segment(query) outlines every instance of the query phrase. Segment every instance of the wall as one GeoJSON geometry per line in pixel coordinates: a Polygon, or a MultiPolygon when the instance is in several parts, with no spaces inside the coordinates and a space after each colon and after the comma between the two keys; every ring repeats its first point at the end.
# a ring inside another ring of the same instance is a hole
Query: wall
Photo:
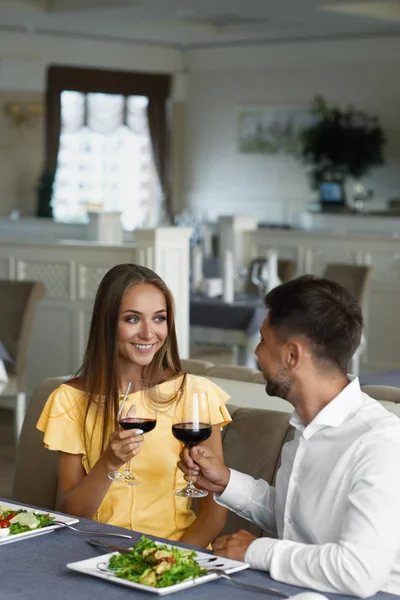
{"type": "Polygon", "coordinates": [[[8,33],[2,31],[0,37],[0,89],[13,90],[22,90],[43,91],[45,84],[45,72],[48,64],[65,64],[79,66],[88,66],[108,69],[134,70],[165,73],[172,73],[180,69],[182,64],[182,53],[175,49],[139,44],[121,43],[88,39],[84,40],[62,36],[8,33]]]}
{"type": "Polygon", "coordinates": [[[45,85],[46,68],[50,64],[62,64],[126,70],[134,70],[174,74],[182,68],[182,53],[178,50],[153,46],[76,39],[60,36],[6,33],[2,31],[0,37],[0,216],[6,216],[15,208],[20,209],[22,216],[34,215],[36,203],[34,187],[40,172],[43,159],[43,119],[39,118],[30,126],[14,127],[3,112],[4,105],[8,100],[17,101],[42,101],[45,85]]]}
{"type": "Polygon", "coordinates": [[[263,220],[296,222],[298,214],[312,198],[304,167],[296,159],[289,157],[238,153],[236,143],[236,129],[237,109],[245,105],[308,106],[315,93],[321,93],[331,100],[346,104],[350,103],[379,115],[389,138],[386,149],[387,163],[385,167],[375,170],[366,182],[375,192],[374,206],[380,206],[390,197],[400,197],[400,120],[400,37],[372,40],[311,42],[202,50],[194,50],[188,53],[188,100],[186,110],[186,136],[183,203],[191,209],[210,218],[223,214],[242,213],[259,215],[263,220]]]}
{"type": "Polygon", "coordinates": [[[4,105],[8,102],[31,102],[35,104],[42,102],[42,94],[34,92],[8,92],[0,91],[0,216],[8,216],[13,209],[19,209],[22,215],[29,216],[34,214],[36,204],[35,189],[36,182],[42,165],[43,131],[43,119],[40,117],[31,122],[16,126],[3,110],[4,105]]]}

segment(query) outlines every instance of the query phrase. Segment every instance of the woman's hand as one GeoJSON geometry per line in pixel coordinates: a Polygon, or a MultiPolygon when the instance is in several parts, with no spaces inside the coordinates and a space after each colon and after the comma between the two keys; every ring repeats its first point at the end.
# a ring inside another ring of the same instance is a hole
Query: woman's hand
{"type": "Polygon", "coordinates": [[[144,437],[141,430],[125,430],[121,428],[120,430],[113,432],[110,436],[108,445],[104,453],[104,461],[105,459],[109,471],[117,470],[140,452],[141,444],[144,440],[144,437]]]}

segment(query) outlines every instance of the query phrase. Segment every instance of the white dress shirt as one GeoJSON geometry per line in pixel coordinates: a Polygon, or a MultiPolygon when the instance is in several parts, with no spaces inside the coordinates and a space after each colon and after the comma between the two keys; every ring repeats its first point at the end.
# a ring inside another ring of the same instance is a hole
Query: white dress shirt
{"type": "Polygon", "coordinates": [[[365,597],[373,595],[380,590],[400,595],[400,420],[367,395],[361,392],[358,379],[353,379],[340,394],[322,410],[306,428],[296,413],[292,415],[290,423],[296,428],[294,440],[284,445],[282,452],[282,461],[274,488],[265,482],[231,470],[230,480],[223,494],[215,497],[217,502],[266,529],[277,532],[279,539],[260,538],[251,543],[244,558],[254,568],[268,570],[274,579],[295,585],[330,592],[342,593],[365,597]]]}

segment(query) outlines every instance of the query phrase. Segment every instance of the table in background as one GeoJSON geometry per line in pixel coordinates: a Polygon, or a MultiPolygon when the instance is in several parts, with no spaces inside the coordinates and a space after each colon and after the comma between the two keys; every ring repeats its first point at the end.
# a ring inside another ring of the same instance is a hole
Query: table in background
{"type": "MultiPolygon", "coordinates": [[[[0,579],[0,600],[64,600],[69,597],[78,600],[92,600],[99,597],[109,600],[122,600],[130,597],[140,600],[150,600],[158,596],[132,589],[72,571],[66,568],[67,563],[78,561],[101,555],[101,551],[97,551],[85,541],[89,536],[72,532],[64,528],[44,535],[9,544],[0,545],[1,574],[0,579]]],[[[241,589],[223,579],[219,579],[166,596],[172,600],[208,600],[213,597],[222,600],[259,600],[263,598],[278,600],[277,596],[266,592],[262,594],[241,589]]],[[[277,582],[271,579],[267,573],[248,569],[232,576],[240,581],[251,584],[274,587],[292,595],[306,590],[277,582]]],[[[133,540],[108,537],[99,538],[108,543],[128,547],[138,542],[141,534],[83,519],[75,526],[94,531],[92,538],[96,538],[96,531],[116,531],[133,535],[133,540]]],[[[374,598],[378,600],[398,600],[398,596],[379,592],[374,598]]],[[[351,597],[337,594],[326,594],[329,598],[340,600],[351,597]]],[[[178,545],[190,547],[184,543],[178,545]]]]}
{"type": "Polygon", "coordinates": [[[267,311],[263,299],[250,296],[238,296],[233,303],[226,303],[221,299],[198,295],[192,295],[190,301],[190,330],[192,342],[221,344],[232,346],[234,354],[234,363],[252,367],[257,367],[254,352],[259,340],[259,331],[267,311]]]}

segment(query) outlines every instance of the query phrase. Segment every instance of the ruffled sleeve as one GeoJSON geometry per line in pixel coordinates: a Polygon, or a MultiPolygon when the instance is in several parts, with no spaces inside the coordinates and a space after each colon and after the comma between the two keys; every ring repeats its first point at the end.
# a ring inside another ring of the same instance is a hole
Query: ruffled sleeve
{"type": "Polygon", "coordinates": [[[194,389],[207,392],[210,413],[211,425],[219,425],[223,427],[232,421],[225,404],[229,401],[230,397],[224,390],[214,383],[206,378],[198,376],[188,375],[189,380],[188,383],[194,389]]]}
{"type": "Polygon", "coordinates": [[[86,454],[84,442],[84,417],[85,395],[80,391],[65,384],[64,383],[49,396],[36,426],[36,428],[44,433],[44,443],[45,447],[51,450],[57,450],[72,454],[86,454]]]}

